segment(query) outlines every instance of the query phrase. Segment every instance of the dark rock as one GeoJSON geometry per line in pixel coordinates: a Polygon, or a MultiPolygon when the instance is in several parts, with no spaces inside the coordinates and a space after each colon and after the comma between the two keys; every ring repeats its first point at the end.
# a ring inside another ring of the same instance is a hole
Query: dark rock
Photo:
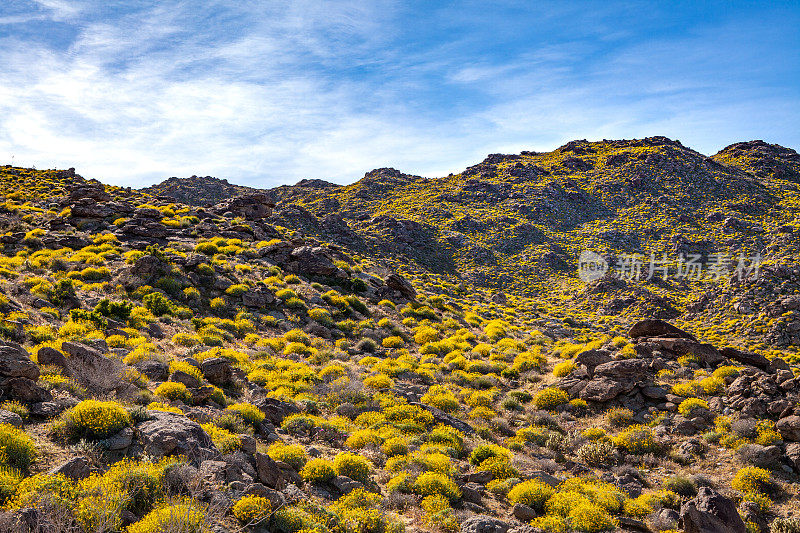
{"type": "Polygon", "coordinates": [[[231,365],[228,359],[220,357],[215,357],[204,360],[201,364],[200,368],[205,378],[210,382],[216,384],[224,384],[230,381],[232,374],[231,365]]]}
{"type": "Polygon", "coordinates": [[[518,503],[514,505],[512,513],[514,517],[523,522],[529,522],[537,517],[537,514],[535,510],[527,505],[518,503]]]}
{"type": "Polygon", "coordinates": [[[603,402],[610,401],[633,387],[635,383],[633,382],[625,383],[605,377],[601,377],[590,380],[580,393],[579,397],[584,400],[588,401],[603,402]]]}
{"type": "Polygon", "coordinates": [[[181,370],[177,370],[169,376],[169,381],[184,384],[186,387],[191,389],[199,387],[201,383],[196,377],[181,370]]]}
{"type": "Polygon", "coordinates": [[[696,497],[682,505],[679,520],[679,526],[683,528],[684,533],[746,533],[746,526],[738,513],[734,502],[708,487],[701,487],[696,497]]]}
{"type": "Polygon", "coordinates": [[[22,377],[14,377],[12,378],[0,378],[0,388],[6,396],[24,403],[33,403],[44,402],[52,400],[52,396],[48,391],[37,385],[35,381],[22,377]]]}
{"type": "Polygon", "coordinates": [[[300,413],[300,409],[295,404],[273,398],[262,397],[252,403],[261,410],[266,415],[264,419],[275,426],[279,426],[288,415],[300,413]]]}
{"type": "Polygon", "coordinates": [[[100,441],[100,445],[105,449],[111,451],[119,451],[127,449],[133,443],[134,432],[132,428],[125,428],[109,438],[100,441]]]}
{"type": "Polygon", "coordinates": [[[91,468],[89,460],[85,457],[79,456],[70,459],[49,471],[51,475],[61,474],[73,480],[80,480],[89,476],[91,472],[91,468]]]}
{"type": "Polygon", "coordinates": [[[286,479],[284,478],[283,471],[277,463],[267,455],[258,452],[255,454],[256,468],[259,481],[268,487],[278,490],[283,490],[286,486],[286,479]]]}
{"type": "Polygon", "coordinates": [[[415,299],[417,294],[416,291],[409,281],[397,273],[391,273],[385,280],[386,285],[391,289],[396,291],[403,295],[407,299],[411,300],[415,299]]]}
{"type": "Polygon", "coordinates": [[[800,441],[800,416],[795,415],[792,415],[782,418],[777,422],[776,427],[781,434],[784,440],[794,442],[800,441]]]}
{"type": "Polygon", "coordinates": [[[57,349],[46,346],[39,349],[37,353],[37,360],[40,365],[54,365],[63,368],[67,368],[67,361],[65,356],[57,349]]]}
{"type": "Polygon", "coordinates": [[[246,292],[242,294],[242,302],[245,307],[254,308],[262,308],[275,302],[275,295],[266,287],[261,285],[257,285],[246,292]]]}
{"type": "Polygon", "coordinates": [[[152,380],[157,381],[165,381],[168,375],[169,369],[168,365],[162,361],[154,360],[146,360],[136,364],[135,366],[137,370],[152,380]]]}
{"type": "Polygon", "coordinates": [[[35,381],[39,378],[40,372],[38,365],[30,359],[26,350],[17,344],[5,341],[0,347],[0,376],[16,378],[20,377],[35,381]]]}
{"type": "Polygon", "coordinates": [[[0,409],[0,424],[8,424],[13,426],[17,428],[23,427],[24,423],[22,417],[18,414],[4,409],[0,409]]]}
{"type": "Polygon", "coordinates": [[[343,495],[350,493],[350,492],[359,488],[363,488],[363,484],[350,478],[346,476],[336,476],[330,483],[343,495]]]}
{"type": "Polygon", "coordinates": [[[217,456],[219,453],[210,438],[198,424],[180,414],[151,410],[147,412],[152,418],[146,421],[141,422],[136,426],[142,446],[146,452],[156,457],[160,457],[172,455],[184,455],[188,458],[199,463],[202,460],[217,456]]]}
{"type": "Polygon", "coordinates": [[[720,350],[723,356],[724,356],[735,361],[762,369],[768,368],[770,361],[765,357],[761,355],[746,351],[739,350],[732,347],[725,347],[720,350]]]}
{"type": "Polygon", "coordinates": [[[689,339],[697,343],[697,339],[692,335],[662,320],[654,319],[647,319],[639,322],[632,326],[629,332],[630,338],[651,337],[673,337],[689,339]]]}
{"type": "Polygon", "coordinates": [[[485,515],[478,515],[474,516],[471,516],[462,522],[460,532],[463,533],[506,533],[509,529],[509,524],[498,519],[485,515]]]}
{"type": "Polygon", "coordinates": [[[302,246],[293,250],[288,261],[285,266],[287,270],[305,275],[314,276],[333,276],[339,272],[338,266],[336,267],[325,248],[321,247],[302,246]]]}
{"type": "Polygon", "coordinates": [[[586,366],[591,372],[599,365],[610,362],[612,359],[610,354],[605,350],[591,349],[579,353],[575,358],[575,363],[586,366]]]}
{"type": "Polygon", "coordinates": [[[609,362],[598,365],[594,370],[594,376],[610,378],[617,380],[632,380],[634,381],[646,378],[650,368],[650,362],[640,359],[624,359],[609,362]]]}

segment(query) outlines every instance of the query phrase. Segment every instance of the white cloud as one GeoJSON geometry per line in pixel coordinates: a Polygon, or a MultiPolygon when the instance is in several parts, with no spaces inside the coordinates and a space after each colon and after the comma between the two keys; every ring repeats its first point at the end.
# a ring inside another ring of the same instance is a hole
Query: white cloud
{"type": "Polygon", "coordinates": [[[26,165],[74,167],[85,176],[138,187],[174,175],[209,174],[261,187],[294,182],[306,176],[349,182],[374,167],[393,166],[412,173],[435,176],[462,169],[490,152],[550,149],[572,138],[612,138],[664,134],[705,151],[717,149],[725,142],[759,136],[759,125],[773,123],[775,135],[791,130],[799,117],[789,94],[763,93],[759,86],[743,92],[698,74],[683,74],[680,56],[711,69],[716,59],[696,51],[703,37],[654,41],[591,58],[592,46],[586,40],[566,40],[500,59],[473,59],[457,37],[408,54],[391,37],[399,4],[392,2],[339,2],[247,3],[165,1],[110,21],[97,16],[104,4],[42,0],[55,19],[74,20],[78,35],[67,48],[0,38],[0,62],[8,72],[0,84],[0,159],[26,165]],[[762,107],[760,121],[748,120],[762,107]],[[438,90],[433,105],[425,99],[438,90]]]}

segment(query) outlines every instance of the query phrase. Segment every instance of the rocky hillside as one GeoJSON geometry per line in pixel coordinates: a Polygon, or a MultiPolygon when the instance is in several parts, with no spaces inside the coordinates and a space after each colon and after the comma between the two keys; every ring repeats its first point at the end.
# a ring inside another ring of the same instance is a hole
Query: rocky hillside
{"type": "Polygon", "coordinates": [[[259,192],[255,189],[249,187],[231,184],[226,180],[208,176],[202,177],[192,176],[188,178],[179,178],[173,177],[153,186],[141,189],[143,193],[156,197],[165,197],[184,204],[201,207],[212,205],[234,197],[259,192]]]}
{"type": "Polygon", "coordinates": [[[0,246],[0,531],[368,533],[430,532],[497,533],[652,531],[785,533],[799,531],[797,491],[800,475],[800,371],[795,358],[800,328],[794,182],[775,168],[793,168],[790,150],[753,143],[708,158],[664,137],[632,141],[572,142],[553,152],[494,156],[458,175],[432,180],[380,168],[349,187],[313,180],[269,191],[245,190],[243,196],[205,196],[206,178],[145,192],[111,187],[67,172],[0,167],[0,246]],[[575,274],[580,250],[589,247],[609,257],[651,250],[667,253],[763,253],[762,275],[752,278],[624,280],[606,276],[584,285],[575,274]],[[774,157],[769,173],[753,161],[774,157]]]}

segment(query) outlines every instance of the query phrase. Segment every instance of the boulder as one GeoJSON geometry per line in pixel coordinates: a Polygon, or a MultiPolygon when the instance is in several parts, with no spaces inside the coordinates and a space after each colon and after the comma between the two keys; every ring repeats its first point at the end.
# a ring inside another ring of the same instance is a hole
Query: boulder
{"type": "Polygon", "coordinates": [[[579,397],[586,401],[605,402],[613,399],[635,386],[633,382],[625,383],[612,379],[604,377],[600,377],[589,381],[585,387],[580,392],[579,397]]]}
{"type": "Polygon", "coordinates": [[[629,336],[634,339],[644,337],[672,337],[688,339],[697,342],[697,339],[691,334],[680,329],[665,321],[657,319],[645,319],[633,325],[629,332],[629,336]]]}
{"type": "Polygon", "coordinates": [[[18,414],[4,409],[0,409],[0,423],[4,424],[8,424],[13,426],[17,428],[22,428],[24,424],[22,417],[18,414]]]}
{"type": "Polygon", "coordinates": [[[416,291],[409,281],[408,281],[402,276],[396,273],[391,273],[385,280],[386,285],[391,289],[397,291],[406,298],[410,300],[415,299],[417,294],[416,291]]]}
{"type": "Polygon", "coordinates": [[[258,399],[253,402],[255,406],[259,408],[265,415],[265,420],[275,426],[279,426],[288,415],[300,413],[300,409],[295,404],[273,398],[264,397],[258,399]]]}
{"type": "Polygon", "coordinates": [[[792,415],[779,419],[776,425],[784,440],[794,442],[800,442],[800,416],[793,415],[792,415]]]}
{"type": "Polygon", "coordinates": [[[514,505],[513,509],[513,513],[514,517],[523,522],[529,522],[537,517],[537,514],[534,509],[524,504],[519,503],[514,505]]]}
{"type": "Polygon", "coordinates": [[[732,347],[725,347],[720,350],[723,356],[741,363],[759,368],[763,370],[768,368],[770,364],[770,360],[761,355],[746,351],[739,350],[732,347]]]}
{"type": "Polygon", "coordinates": [[[151,419],[141,422],[136,426],[139,434],[140,443],[146,452],[156,457],[175,455],[183,455],[196,462],[213,457],[219,453],[208,434],[195,422],[182,415],[159,411],[151,410],[147,412],[151,419]]]}
{"type": "Polygon", "coordinates": [[[649,361],[641,359],[624,359],[603,363],[595,367],[593,376],[611,378],[617,380],[638,380],[646,378],[650,367],[649,361]]]}
{"type": "Polygon", "coordinates": [[[460,532],[463,533],[507,533],[510,527],[508,523],[493,517],[485,515],[474,515],[476,516],[471,516],[462,522],[460,532]]]}
{"type": "Polygon", "coordinates": [[[65,356],[58,350],[48,346],[46,346],[39,349],[37,353],[37,360],[40,365],[54,365],[63,368],[67,368],[67,361],[65,356]]]}
{"type": "Polygon", "coordinates": [[[266,287],[259,285],[252,288],[242,294],[242,302],[245,307],[254,308],[262,308],[274,302],[275,298],[274,294],[266,287]]]}
{"type": "Polygon", "coordinates": [[[229,382],[232,376],[232,371],[230,362],[228,359],[221,357],[215,357],[204,360],[200,365],[201,370],[204,376],[209,382],[217,384],[224,384],[229,382]]]}
{"type": "Polygon", "coordinates": [[[91,468],[89,460],[85,457],[80,456],[78,457],[74,457],[48,471],[52,475],[61,474],[73,480],[80,480],[89,476],[91,472],[91,468]]]}
{"type": "Polygon", "coordinates": [[[278,490],[282,490],[286,485],[286,480],[284,476],[283,471],[278,463],[265,454],[257,452],[255,455],[256,469],[259,481],[268,487],[278,490]]]}
{"type": "Polygon", "coordinates": [[[696,497],[681,506],[679,526],[683,528],[684,533],[746,533],[746,527],[738,512],[734,502],[708,487],[701,487],[696,497]]]}
{"type": "Polygon", "coordinates": [[[290,255],[289,259],[285,266],[287,270],[304,275],[315,276],[332,276],[338,273],[339,270],[330,258],[326,249],[322,247],[301,246],[293,250],[290,255]]]}
{"type": "Polygon", "coordinates": [[[591,372],[599,365],[610,362],[612,359],[610,354],[606,350],[590,349],[579,353],[575,358],[575,363],[586,366],[591,372]]]}
{"type": "Polygon", "coordinates": [[[35,381],[39,378],[40,372],[38,365],[30,359],[26,350],[16,343],[4,342],[0,347],[0,376],[15,378],[20,377],[35,381]]]}

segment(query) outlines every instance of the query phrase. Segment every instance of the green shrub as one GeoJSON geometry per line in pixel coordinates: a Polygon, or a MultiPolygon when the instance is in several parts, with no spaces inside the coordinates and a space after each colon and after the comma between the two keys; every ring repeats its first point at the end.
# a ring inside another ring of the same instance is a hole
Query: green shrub
{"type": "Polygon", "coordinates": [[[336,477],[337,473],[332,462],[324,459],[316,458],[308,461],[304,466],[300,472],[301,477],[306,481],[310,483],[323,483],[331,480],[336,477]]]}
{"type": "Polygon", "coordinates": [[[271,501],[261,496],[251,495],[246,495],[234,504],[232,511],[233,515],[244,525],[253,525],[259,523],[269,516],[271,509],[271,501]]]}
{"type": "Polygon", "coordinates": [[[525,481],[514,486],[508,493],[507,498],[513,503],[520,503],[528,506],[534,509],[538,512],[542,512],[546,502],[556,491],[546,483],[533,479],[534,480],[525,481]]]}
{"type": "Polygon", "coordinates": [[[418,476],[413,485],[413,491],[422,496],[427,496],[440,495],[452,501],[458,501],[461,497],[461,492],[455,482],[446,475],[438,472],[424,472],[418,476]]]}
{"type": "Polygon", "coordinates": [[[173,304],[162,294],[158,292],[151,292],[143,297],[143,304],[154,316],[161,316],[173,313],[173,304]]]}
{"type": "Polygon", "coordinates": [[[0,463],[4,464],[21,471],[26,471],[37,455],[36,447],[33,439],[24,432],[8,424],[0,424],[0,463]]]}
{"type": "Polygon", "coordinates": [[[337,474],[349,477],[354,480],[358,481],[365,484],[369,483],[371,464],[367,459],[359,455],[344,452],[338,454],[334,460],[333,466],[337,474]]]}
{"type": "Polygon", "coordinates": [[[154,389],[154,394],[172,400],[181,401],[187,404],[191,403],[192,396],[185,384],[176,382],[164,382],[154,389]]]}
{"type": "Polygon", "coordinates": [[[238,413],[243,419],[254,427],[261,423],[265,418],[265,414],[254,405],[247,403],[236,403],[227,407],[226,410],[238,413]]]}
{"type": "Polygon", "coordinates": [[[476,447],[470,455],[469,460],[470,464],[475,465],[479,465],[490,458],[500,457],[508,461],[513,457],[513,453],[506,448],[493,444],[484,444],[476,447]]]}
{"type": "Polygon", "coordinates": [[[534,396],[533,401],[534,405],[539,409],[551,410],[569,401],[569,396],[567,392],[557,388],[548,388],[540,391],[534,396]]]}
{"type": "Polygon", "coordinates": [[[738,471],[731,483],[731,487],[736,490],[745,494],[752,493],[758,493],[763,492],[769,488],[770,484],[770,475],[768,471],[762,468],[754,467],[745,467],[738,471]]]}
{"type": "Polygon", "coordinates": [[[95,440],[107,438],[130,426],[132,422],[132,418],[122,405],[113,401],[84,400],[71,409],[65,412],[62,419],[65,423],[66,437],[72,440],[84,438],[95,440]]]}

